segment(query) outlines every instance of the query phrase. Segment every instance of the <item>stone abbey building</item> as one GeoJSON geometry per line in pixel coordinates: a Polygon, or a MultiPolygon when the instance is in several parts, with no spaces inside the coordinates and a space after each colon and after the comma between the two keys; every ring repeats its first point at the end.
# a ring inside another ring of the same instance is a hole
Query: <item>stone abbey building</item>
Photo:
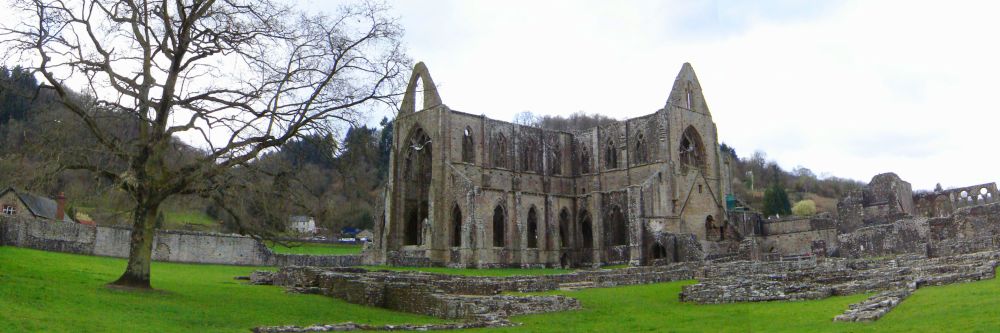
{"type": "Polygon", "coordinates": [[[444,265],[457,267],[536,266],[574,266],[604,264],[647,264],[660,259],[670,262],[689,260],[692,252],[711,253],[736,232],[727,226],[725,198],[728,166],[719,153],[717,131],[698,80],[690,64],[684,64],[674,82],[664,106],[652,114],[571,133],[520,125],[454,110],[443,103],[424,63],[416,64],[394,126],[390,177],[381,216],[377,217],[375,242],[368,251],[371,262],[406,265],[444,265]]]}

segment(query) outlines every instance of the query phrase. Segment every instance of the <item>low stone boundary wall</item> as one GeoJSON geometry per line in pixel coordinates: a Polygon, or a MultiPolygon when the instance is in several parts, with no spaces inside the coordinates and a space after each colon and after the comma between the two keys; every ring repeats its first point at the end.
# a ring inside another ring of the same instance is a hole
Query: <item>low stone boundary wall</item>
{"type": "MultiPolygon", "coordinates": [[[[258,266],[353,266],[361,264],[361,255],[329,256],[321,256],[276,254],[259,241],[251,237],[233,234],[224,234],[203,232],[160,230],[155,234],[152,258],[157,261],[258,266]]],[[[16,217],[0,217],[0,244],[42,250],[78,254],[125,258],[128,257],[131,230],[127,228],[95,226],[61,222],[54,222],[16,217]]]]}
{"type": "MultiPolygon", "coordinates": [[[[566,286],[607,287],[622,285],[645,284],[690,279],[699,274],[698,263],[681,263],[663,266],[632,267],[612,270],[603,269],[552,275],[497,277],[460,276],[419,272],[375,271],[352,268],[286,267],[275,273],[262,271],[254,272],[250,277],[251,283],[282,286],[296,292],[321,294],[341,299],[351,303],[384,308],[398,311],[428,315],[440,318],[466,321],[458,327],[490,327],[515,325],[507,320],[510,316],[580,309],[579,300],[561,295],[508,295],[507,292],[536,292],[562,289],[566,286]]],[[[300,332],[312,329],[292,326],[260,328],[268,332],[300,332]]],[[[351,325],[337,324],[313,327],[321,330],[346,329],[358,329],[351,325]]],[[[431,329],[425,326],[412,326],[416,330],[431,329]]]]}
{"type": "Polygon", "coordinates": [[[308,266],[331,267],[347,267],[363,265],[362,255],[308,255],[286,254],[273,254],[268,264],[281,267],[290,266],[308,266]]]}

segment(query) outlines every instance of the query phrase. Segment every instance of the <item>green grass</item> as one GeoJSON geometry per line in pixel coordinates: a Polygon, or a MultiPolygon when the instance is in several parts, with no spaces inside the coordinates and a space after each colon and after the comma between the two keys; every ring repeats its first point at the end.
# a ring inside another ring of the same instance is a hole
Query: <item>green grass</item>
{"type": "Polygon", "coordinates": [[[541,268],[535,269],[501,268],[478,269],[462,268],[430,267],[405,267],[383,266],[362,266],[360,267],[371,271],[378,270],[403,271],[418,271],[430,273],[469,276],[494,276],[498,277],[507,276],[521,276],[562,274],[571,272],[573,270],[541,268]]]}
{"type": "Polygon", "coordinates": [[[110,290],[103,286],[118,277],[124,269],[125,261],[121,259],[73,255],[0,246],[0,332],[247,332],[250,328],[263,325],[312,324],[350,321],[372,323],[441,322],[433,318],[350,304],[337,299],[316,295],[286,294],[280,287],[247,285],[233,279],[234,276],[247,275],[256,268],[251,267],[157,263],[152,266],[153,286],[162,292],[133,293],[110,290]]]}
{"type": "Polygon", "coordinates": [[[807,301],[747,303],[712,305],[701,305],[679,302],[678,296],[682,286],[696,281],[688,281],[609,288],[588,289],[571,292],[551,292],[545,294],[561,294],[580,299],[584,310],[513,317],[512,321],[524,323],[522,327],[487,330],[491,332],[995,332],[1000,330],[1000,281],[992,279],[983,281],[920,289],[883,318],[873,323],[849,323],[833,322],[832,318],[847,309],[848,305],[865,299],[868,295],[854,295],[807,301]]]}
{"type": "Polygon", "coordinates": [[[291,254],[322,255],[347,255],[360,254],[362,249],[361,245],[338,244],[316,243],[286,243],[290,246],[285,246],[272,242],[268,242],[268,246],[274,253],[291,254]]]}
{"type": "MultiPolygon", "coordinates": [[[[245,332],[248,328],[263,325],[331,323],[349,321],[372,323],[424,323],[441,321],[432,318],[352,305],[336,299],[315,295],[286,294],[278,287],[244,285],[231,277],[247,274],[255,268],[247,267],[153,263],[153,284],[164,292],[132,293],[113,291],[102,286],[122,272],[125,260],[53,253],[0,246],[0,332],[44,331],[49,332],[77,331],[168,332],[245,332]]],[[[546,293],[567,295],[579,299],[584,306],[583,310],[514,317],[512,321],[525,323],[520,327],[479,330],[494,332],[908,332],[996,332],[1000,326],[1000,280],[991,280],[920,289],[889,314],[875,323],[834,323],[832,318],[867,295],[855,295],[811,301],[700,305],[678,302],[681,287],[695,281],[546,293]]],[[[552,274],[560,270],[468,269],[422,268],[418,270],[470,275],[552,274]]]]}
{"type": "Polygon", "coordinates": [[[164,229],[177,230],[186,230],[211,231],[218,229],[218,222],[208,215],[201,211],[168,211],[164,210],[164,229]]]}

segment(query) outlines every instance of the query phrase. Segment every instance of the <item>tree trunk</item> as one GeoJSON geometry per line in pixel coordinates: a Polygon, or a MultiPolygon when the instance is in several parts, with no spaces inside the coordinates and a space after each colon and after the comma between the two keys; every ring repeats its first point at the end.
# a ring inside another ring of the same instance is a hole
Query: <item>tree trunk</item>
{"type": "Polygon", "coordinates": [[[133,225],[130,240],[130,247],[129,260],[126,270],[120,278],[110,284],[111,285],[143,289],[151,289],[150,280],[150,269],[152,249],[155,232],[155,223],[159,206],[159,202],[138,203],[133,214],[133,225]]]}

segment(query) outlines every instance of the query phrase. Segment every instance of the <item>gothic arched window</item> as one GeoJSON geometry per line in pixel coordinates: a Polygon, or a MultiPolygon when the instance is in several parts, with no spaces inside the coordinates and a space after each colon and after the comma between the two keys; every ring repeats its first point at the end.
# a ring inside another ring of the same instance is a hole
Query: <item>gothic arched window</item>
{"type": "Polygon", "coordinates": [[[618,157],[617,150],[615,144],[613,140],[609,140],[606,149],[605,157],[606,169],[614,169],[618,167],[618,162],[617,164],[618,157]]]}
{"type": "Polygon", "coordinates": [[[505,211],[502,205],[498,204],[494,209],[493,218],[493,247],[505,247],[505,232],[506,220],[507,220],[505,211]]]}
{"type": "Polygon", "coordinates": [[[493,138],[491,147],[490,152],[492,159],[492,166],[496,168],[509,168],[507,161],[507,155],[508,157],[507,148],[507,140],[503,134],[498,134],[493,138]]]}
{"type": "Polygon", "coordinates": [[[466,127],[463,133],[462,150],[462,161],[466,163],[474,163],[474,140],[472,135],[472,131],[470,127],[466,127]]]}
{"type": "Polygon", "coordinates": [[[635,153],[634,162],[635,164],[639,164],[648,162],[648,149],[643,134],[639,134],[636,139],[635,146],[634,155],[635,153]]]}
{"type": "Polygon", "coordinates": [[[679,147],[679,154],[682,167],[686,167],[705,168],[705,150],[701,139],[701,135],[690,125],[684,132],[681,139],[679,147]]]}

